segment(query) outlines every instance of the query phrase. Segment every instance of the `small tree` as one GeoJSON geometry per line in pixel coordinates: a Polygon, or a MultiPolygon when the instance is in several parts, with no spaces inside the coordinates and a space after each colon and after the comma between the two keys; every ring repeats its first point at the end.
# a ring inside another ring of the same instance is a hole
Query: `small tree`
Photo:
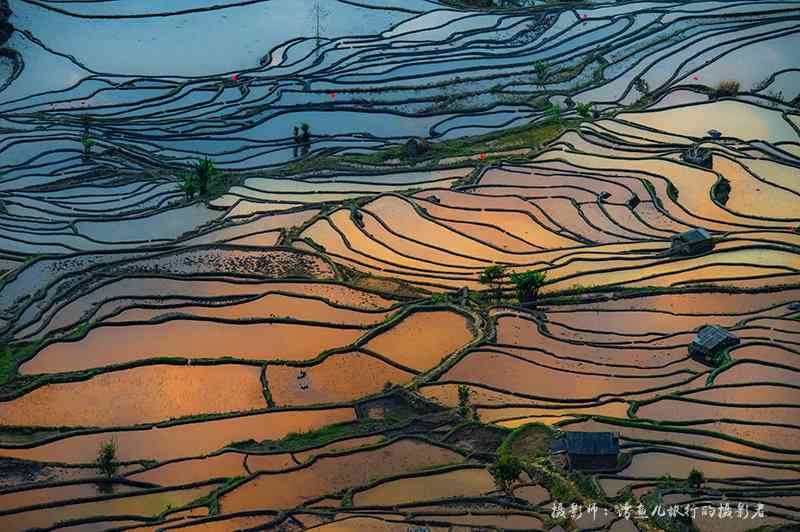
{"type": "Polygon", "coordinates": [[[87,135],[86,135],[82,137],[81,142],[83,146],[84,150],[84,156],[88,157],[89,156],[91,152],[91,148],[95,143],[96,142],[87,135]]]}
{"type": "Polygon", "coordinates": [[[308,123],[302,123],[301,126],[302,133],[301,133],[299,138],[302,154],[304,155],[308,154],[310,147],[311,142],[310,137],[310,127],[308,123]]]}
{"type": "Polygon", "coordinates": [[[458,385],[458,401],[459,405],[458,409],[459,413],[462,417],[466,417],[469,415],[470,407],[469,403],[470,397],[470,389],[465,385],[458,385]]]}
{"type": "Polygon", "coordinates": [[[96,465],[100,473],[109,478],[114,476],[118,468],[118,464],[116,462],[116,442],[112,439],[100,445],[100,446],[96,460],[96,465]]]}
{"type": "Polygon", "coordinates": [[[505,267],[500,265],[493,265],[484,269],[479,278],[480,283],[493,287],[494,291],[495,300],[499,300],[501,296],[501,280],[505,273],[505,267]]]}
{"type": "Polygon", "coordinates": [[[179,187],[186,195],[189,200],[193,199],[193,198],[198,191],[198,184],[196,176],[192,174],[184,174],[179,183],[179,187]]]}
{"type": "Polygon", "coordinates": [[[728,79],[719,81],[716,91],[718,96],[728,96],[735,95],[739,92],[740,88],[740,84],[737,80],[728,79]]]}
{"type": "Polygon", "coordinates": [[[507,494],[511,494],[511,484],[518,479],[523,471],[523,466],[521,460],[517,457],[507,452],[503,452],[497,458],[493,464],[489,466],[488,471],[493,477],[499,489],[507,494]]]}
{"type": "Polygon", "coordinates": [[[544,87],[544,81],[550,69],[550,65],[546,62],[541,60],[537,60],[533,65],[539,81],[540,86],[544,87]]]}
{"type": "Polygon", "coordinates": [[[519,273],[512,273],[510,277],[511,281],[515,284],[519,303],[523,304],[532,302],[537,299],[539,290],[545,283],[546,276],[545,272],[537,271],[530,271],[519,273]]]}
{"type": "Polygon", "coordinates": [[[584,118],[588,118],[591,114],[591,110],[592,104],[590,103],[586,103],[576,102],[576,109],[579,115],[584,118]]]}
{"type": "Polygon", "coordinates": [[[209,184],[216,171],[215,164],[206,157],[201,161],[197,161],[194,166],[195,175],[199,194],[204,195],[207,193],[209,184]]]}
{"type": "Polygon", "coordinates": [[[688,483],[691,488],[696,490],[699,489],[704,482],[705,481],[704,476],[702,472],[698,470],[693,468],[689,475],[688,479],[688,483]]]}

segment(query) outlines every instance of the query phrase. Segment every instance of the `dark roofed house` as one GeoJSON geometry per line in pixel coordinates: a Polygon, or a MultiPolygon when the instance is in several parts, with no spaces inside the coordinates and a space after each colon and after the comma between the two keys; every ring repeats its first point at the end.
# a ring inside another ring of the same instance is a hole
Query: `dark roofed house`
{"type": "Polygon", "coordinates": [[[681,255],[694,255],[711,251],[714,247],[713,239],[709,232],[701,228],[697,228],[692,230],[673,236],[671,240],[671,253],[681,255]]]}
{"type": "Polygon", "coordinates": [[[619,443],[618,433],[612,432],[566,432],[566,438],[555,441],[550,449],[554,452],[567,452],[570,468],[578,470],[607,470],[614,469],[618,466],[619,443]]]}
{"type": "Polygon", "coordinates": [[[710,169],[713,167],[713,163],[712,152],[705,148],[701,148],[699,144],[693,144],[681,152],[681,159],[686,162],[699,166],[710,169]]]}
{"type": "Polygon", "coordinates": [[[702,359],[706,362],[717,366],[717,358],[722,351],[728,348],[738,345],[741,342],[739,338],[722,327],[715,325],[704,325],[698,332],[696,336],[689,345],[689,355],[702,359]]]}

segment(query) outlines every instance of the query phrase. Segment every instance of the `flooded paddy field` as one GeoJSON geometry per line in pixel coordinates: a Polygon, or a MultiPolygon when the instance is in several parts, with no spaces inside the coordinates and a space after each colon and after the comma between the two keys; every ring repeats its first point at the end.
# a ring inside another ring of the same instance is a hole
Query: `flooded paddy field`
{"type": "Polygon", "coordinates": [[[788,532],[800,528],[800,12],[800,1],[703,1],[398,0],[106,1],[0,0],[0,531],[437,531],[788,532]]]}

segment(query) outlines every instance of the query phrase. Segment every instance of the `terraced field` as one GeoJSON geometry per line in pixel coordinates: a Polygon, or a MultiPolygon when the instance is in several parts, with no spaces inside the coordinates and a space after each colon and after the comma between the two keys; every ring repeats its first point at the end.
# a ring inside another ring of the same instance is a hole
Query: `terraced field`
{"type": "Polygon", "coordinates": [[[800,524],[800,1],[575,2],[432,0],[106,1],[0,0],[0,113],[0,530],[186,530],[445,531],[449,530],[791,531],[800,524]],[[617,432],[620,451],[610,466],[589,471],[568,465],[556,442],[573,432],[617,432]],[[695,348],[710,324],[737,339],[711,356],[698,356],[695,348]],[[677,238],[688,233],[701,239],[684,247],[677,238]]]}

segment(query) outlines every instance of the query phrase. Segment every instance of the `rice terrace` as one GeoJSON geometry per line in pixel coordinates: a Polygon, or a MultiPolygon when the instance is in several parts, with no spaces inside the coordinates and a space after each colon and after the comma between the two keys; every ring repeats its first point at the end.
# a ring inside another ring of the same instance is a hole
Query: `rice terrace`
{"type": "Polygon", "coordinates": [[[0,0],[0,531],[169,531],[462,532],[468,531],[787,532],[800,531],[800,0],[0,0]]]}

